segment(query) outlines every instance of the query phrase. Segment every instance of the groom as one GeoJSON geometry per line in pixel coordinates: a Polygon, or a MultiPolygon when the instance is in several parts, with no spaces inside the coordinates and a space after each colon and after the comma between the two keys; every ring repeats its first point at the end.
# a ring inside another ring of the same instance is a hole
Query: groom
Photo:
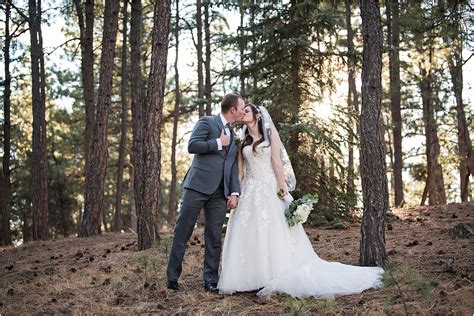
{"type": "Polygon", "coordinates": [[[225,95],[221,103],[221,114],[214,116],[206,116],[199,119],[192,132],[188,145],[188,153],[195,154],[192,164],[185,177],[183,183],[185,190],[178,220],[174,232],[174,236],[167,269],[167,287],[172,290],[179,291],[178,279],[182,270],[182,263],[188,241],[193,231],[200,210],[204,208],[205,216],[205,251],[203,275],[205,291],[217,292],[218,270],[221,252],[221,240],[222,228],[228,208],[236,208],[240,191],[238,178],[237,157],[237,147],[234,142],[234,137],[231,124],[242,119],[245,105],[243,98],[237,94],[230,93],[225,95]]]}

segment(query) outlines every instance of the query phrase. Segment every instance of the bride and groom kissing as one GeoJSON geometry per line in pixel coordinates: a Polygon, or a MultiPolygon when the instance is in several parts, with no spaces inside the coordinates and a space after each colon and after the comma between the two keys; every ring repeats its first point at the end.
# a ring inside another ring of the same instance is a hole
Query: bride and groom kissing
{"type": "Polygon", "coordinates": [[[240,95],[232,93],[225,95],[221,103],[221,114],[200,118],[193,130],[188,143],[188,151],[195,156],[182,184],[185,190],[176,226],[167,269],[167,288],[176,291],[180,290],[179,279],[188,240],[191,236],[200,211],[204,208],[205,222],[205,249],[203,273],[205,291],[227,294],[237,292],[258,291],[256,295],[267,295],[273,292],[285,293],[295,297],[310,296],[331,296],[358,293],[368,288],[381,286],[382,268],[353,266],[322,260],[315,252],[301,224],[289,227],[284,214],[288,199],[292,199],[289,193],[297,184],[288,156],[269,113],[264,107],[246,104],[240,95]],[[237,121],[243,124],[243,137],[239,145],[231,125],[237,121]],[[228,209],[232,209],[230,215],[223,246],[221,238],[223,225],[228,209]],[[220,277],[218,273],[222,249],[222,265],[220,277]]]}

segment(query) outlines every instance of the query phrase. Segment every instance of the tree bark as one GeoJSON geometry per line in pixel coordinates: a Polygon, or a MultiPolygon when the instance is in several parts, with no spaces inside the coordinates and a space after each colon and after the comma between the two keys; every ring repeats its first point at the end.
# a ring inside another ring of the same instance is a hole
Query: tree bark
{"type": "Polygon", "coordinates": [[[206,1],[204,5],[204,14],[205,18],[204,21],[205,41],[205,45],[206,49],[205,53],[206,57],[205,62],[205,72],[206,76],[205,79],[205,83],[204,96],[206,100],[206,115],[212,115],[212,101],[211,70],[211,51],[210,32],[209,9],[209,1],[206,1]]]}
{"type": "MultiPolygon", "coordinates": [[[[345,0],[345,13],[347,33],[348,49],[348,93],[347,102],[349,111],[354,110],[357,115],[359,115],[358,93],[357,92],[355,77],[356,65],[355,61],[356,59],[353,39],[354,37],[354,33],[351,22],[351,12],[350,0],[345,0]]],[[[354,178],[355,174],[354,161],[354,123],[352,117],[349,120],[349,130],[350,128],[348,144],[348,168],[347,187],[346,192],[352,196],[355,196],[355,189],[354,178]]]]}
{"type": "Polygon", "coordinates": [[[394,203],[395,207],[400,207],[404,202],[403,182],[402,175],[403,164],[402,141],[401,93],[400,88],[400,70],[399,47],[400,36],[399,13],[399,5],[398,0],[386,0],[387,26],[388,33],[387,40],[389,48],[389,59],[390,89],[391,111],[393,130],[393,142],[394,160],[393,167],[394,189],[394,203]]]}
{"type": "Polygon", "coordinates": [[[245,49],[244,40],[244,22],[245,12],[244,5],[243,3],[239,3],[240,23],[239,40],[240,72],[239,76],[240,82],[240,93],[241,95],[245,95],[245,85],[244,66],[244,47],[245,49]]]}
{"type": "Polygon", "coordinates": [[[160,194],[161,150],[160,146],[162,113],[166,75],[170,14],[170,0],[166,0],[159,2],[155,2],[154,9],[154,25],[152,33],[152,48],[151,65],[148,80],[148,87],[147,96],[144,104],[143,119],[143,158],[142,156],[143,173],[141,176],[143,192],[141,196],[135,197],[142,200],[137,204],[138,228],[138,249],[142,250],[150,248],[153,244],[157,235],[155,230],[156,214],[159,206],[160,194]]]}
{"type": "Polygon", "coordinates": [[[474,156],[468,127],[465,114],[462,96],[463,86],[463,66],[462,51],[463,47],[462,42],[462,38],[460,34],[461,30],[460,31],[458,12],[456,12],[456,16],[454,20],[455,26],[450,41],[451,53],[448,60],[452,84],[456,103],[457,123],[457,130],[459,157],[460,187],[461,201],[464,202],[468,201],[470,189],[469,186],[469,179],[474,173],[474,156]]]}
{"type": "Polygon", "coordinates": [[[95,117],[94,94],[94,63],[93,40],[94,18],[95,20],[94,5],[94,0],[85,0],[85,16],[82,1],[80,0],[74,0],[76,11],[78,17],[80,34],[81,58],[81,73],[85,106],[85,135],[84,148],[85,166],[84,170],[88,170],[88,165],[91,143],[92,145],[95,117]]]}
{"type": "Polygon", "coordinates": [[[362,266],[373,265],[381,266],[387,258],[385,247],[385,220],[388,207],[388,193],[383,135],[383,128],[381,119],[381,106],[382,88],[381,81],[383,38],[379,4],[378,0],[360,0],[362,23],[363,46],[362,87],[362,104],[360,122],[361,160],[362,170],[361,168],[363,199],[364,208],[361,228],[360,257],[359,261],[362,266]]]}
{"type": "MultiPolygon", "coordinates": [[[[133,179],[132,184],[133,190],[132,207],[136,213],[138,209],[142,209],[141,205],[143,193],[142,181],[143,173],[143,98],[143,82],[141,66],[142,23],[142,4],[141,0],[132,0],[131,7],[131,28],[130,32],[131,52],[131,102],[132,118],[133,140],[132,160],[133,170],[133,179]]],[[[134,213],[132,211],[132,229],[138,233],[138,215],[133,218],[134,213]]]]}
{"type": "Polygon", "coordinates": [[[173,130],[172,134],[171,157],[171,175],[172,177],[171,182],[167,221],[169,225],[173,226],[175,221],[177,205],[177,177],[176,154],[178,124],[180,100],[180,93],[179,74],[178,67],[179,45],[179,29],[180,31],[179,22],[179,0],[175,0],[176,9],[175,14],[176,15],[175,20],[174,34],[175,40],[175,61],[174,65],[175,75],[175,103],[173,115],[173,130]]]}
{"type": "Polygon", "coordinates": [[[41,35],[41,0],[29,0],[29,21],[31,45],[32,90],[33,125],[32,158],[31,175],[32,173],[32,197],[33,219],[33,240],[46,240],[48,236],[48,170],[46,134],[45,105],[45,83],[43,51],[41,35]]]}
{"type": "Polygon", "coordinates": [[[2,169],[0,175],[0,221],[1,225],[0,240],[0,246],[7,246],[12,244],[10,224],[11,216],[11,172],[10,168],[11,150],[11,84],[10,61],[10,46],[11,40],[10,29],[11,7],[10,2],[6,0],[5,7],[5,37],[3,50],[4,52],[4,69],[5,73],[3,101],[4,105],[3,114],[4,114],[3,127],[3,150],[2,169]]]}
{"type": "MultiPolygon", "coordinates": [[[[420,90],[422,99],[423,113],[423,119],[425,127],[426,147],[427,169],[427,192],[429,205],[446,204],[446,197],[444,185],[444,180],[442,167],[438,160],[440,153],[440,149],[437,124],[436,120],[432,96],[432,80],[431,69],[427,70],[425,65],[420,62],[420,90]]],[[[433,47],[429,43],[429,56],[428,61],[431,65],[433,47]]]]}
{"type": "Polygon", "coordinates": [[[122,41],[121,62],[122,60],[121,69],[121,104],[122,108],[121,117],[121,135],[119,149],[119,157],[118,161],[116,190],[115,209],[113,231],[120,231],[122,228],[121,209],[121,205],[123,186],[123,180],[124,164],[126,149],[126,142],[128,110],[127,90],[128,82],[129,82],[127,64],[127,45],[128,5],[128,1],[123,1],[123,25],[122,30],[123,34],[122,41]]]}
{"type": "Polygon", "coordinates": [[[198,83],[198,101],[199,117],[205,116],[205,110],[203,101],[204,97],[204,89],[203,66],[203,51],[202,28],[202,5],[201,0],[196,0],[196,19],[197,41],[197,61],[198,83]]]}
{"type": "Polygon", "coordinates": [[[106,0],[104,10],[104,24],[100,70],[100,79],[97,104],[97,111],[95,118],[94,130],[89,163],[86,173],[85,202],[82,222],[79,237],[86,237],[101,234],[100,219],[103,209],[104,189],[108,152],[107,131],[109,110],[111,104],[112,84],[115,49],[118,25],[119,2],[114,0],[106,0]]]}

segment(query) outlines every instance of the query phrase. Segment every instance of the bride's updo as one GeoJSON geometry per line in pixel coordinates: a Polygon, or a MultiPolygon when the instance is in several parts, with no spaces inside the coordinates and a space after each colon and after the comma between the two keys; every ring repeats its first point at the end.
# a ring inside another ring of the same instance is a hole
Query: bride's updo
{"type": "Polygon", "coordinates": [[[250,107],[254,119],[258,125],[258,130],[262,137],[258,140],[254,142],[253,138],[249,133],[249,128],[245,129],[245,133],[244,138],[242,145],[242,151],[245,146],[253,144],[252,148],[254,153],[256,153],[256,147],[265,141],[265,134],[266,132],[269,145],[265,147],[269,147],[271,143],[271,139],[270,137],[271,132],[270,128],[265,128],[264,125],[262,116],[260,111],[256,105],[250,103],[245,106],[245,108],[250,107]]]}

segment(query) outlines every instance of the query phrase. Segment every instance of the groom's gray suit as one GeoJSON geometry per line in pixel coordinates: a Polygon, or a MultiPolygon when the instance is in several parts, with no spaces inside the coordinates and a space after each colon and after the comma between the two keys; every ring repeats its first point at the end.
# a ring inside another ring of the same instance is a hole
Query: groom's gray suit
{"type": "Polygon", "coordinates": [[[192,234],[200,210],[204,208],[205,212],[205,253],[203,275],[205,284],[216,284],[218,280],[218,270],[221,252],[221,240],[222,228],[227,210],[227,204],[226,197],[234,193],[240,193],[236,155],[237,157],[237,147],[234,143],[234,136],[230,130],[231,140],[230,145],[219,150],[217,141],[224,127],[220,115],[202,117],[194,128],[188,144],[188,153],[195,154],[192,164],[186,175],[182,185],[185,189],[179,217],[175,228],[172,248],[170,254],[167,271],[168,281],[177,281],[182,271],[182,263],[188,241],[192,234]]]}

